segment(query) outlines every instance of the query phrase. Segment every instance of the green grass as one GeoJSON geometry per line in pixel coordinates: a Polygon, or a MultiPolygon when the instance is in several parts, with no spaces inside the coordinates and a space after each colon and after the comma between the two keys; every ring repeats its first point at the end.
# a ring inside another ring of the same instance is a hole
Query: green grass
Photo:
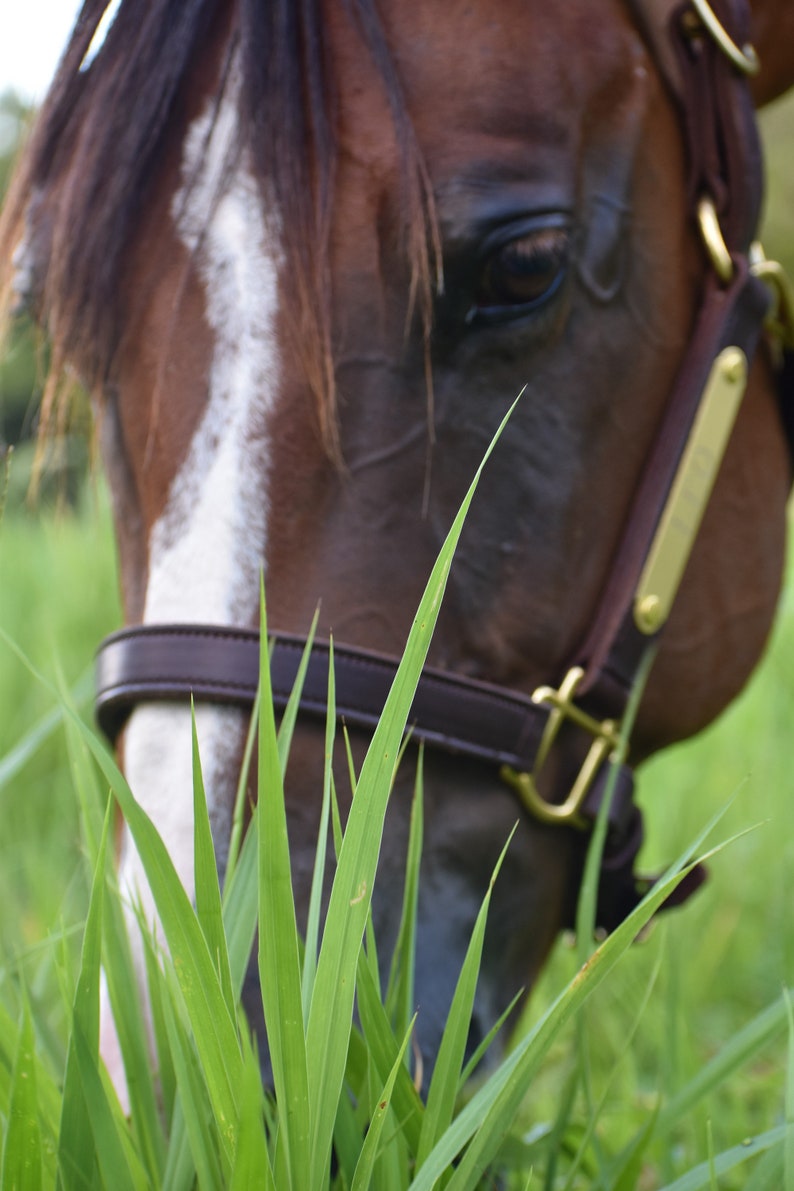
{"type": "MultiPolygon", "coordinates": [[[[717,1085],[707,1065],[727,1047],[741,1045],[742,1033],[792,982],[791,843],[787,838],[788,741],[792,714],[788,661],[794,654],[794,609],[784,597],[774,642],[748,691],[710,732],[645,767],[640,792],[649,820],[646,866],[657,869],[679,854],[715,812],[730,802],[717,836],[722,839],[760,823],[712,861],[712,880],[695,901],[656,926],[647,942],[634,945],[569,1026],[544,1046],[519,1112],[517,1137],[538,1137],[556,1128],[555,1145],[508,1143],[506,1162],[535,1165],[534,1185],[564,1186],[571,1156],[581,1146],[583,1163],[571,1186],[597,1186],[596,1171],[605,1170],[646,1124],[652,1131],[648,1148],[638,1163],[640,1189],[662,1186],[716,1154],[778,1127],[785,1118],[786,1013],[780,1006],[747,1043],[748,1061],[738,1069],[727,1055],[728,1079],[717,1085]],[[670,1123],[677,1095],[702,1073],[709,1091],[670,1123]]],[[[66,1069],[70,1008],[77,986],[92,870],[83,854],[87,845],[62,728],[32,741],[27,760],[26,737],[54,711],[54,699],[34,682],[20,661],[4,647],[0,679],[0,837],[3,846],[0,1006],[24,1024],[26,995],[35,1027],[35,1053],[57,1083],[66,1069]]],[[[81,690],[96,640],[117,621],[109,521],[103,500],[88,503],[78,517],[7,515],[0,528],[0,567],[15,580],[0,593],[0,625],[50,678],[81,690]]],[[[575,952],[561,943],[524,1016],[524,1031],[543,1024],[544,1015],[577,969],[575,952]]],[[[720,1180],[721,1189],[746,1186],[745,1167],[720,1180]]],[[[370,1029],[376,1029],[379,1011],[375,1000],[369,1007],[370,1029]]],[[[234,1087],[248,1079],[244,1054],[234,1087]]],[[[178,1045],[179,1021],[165,1024],[178,1045]]],[[[768,1186],[783,1186],[778,1164],[768,1186]]],[[[188,1056],[181,1081],[191,1078],[188,1056]]]]}

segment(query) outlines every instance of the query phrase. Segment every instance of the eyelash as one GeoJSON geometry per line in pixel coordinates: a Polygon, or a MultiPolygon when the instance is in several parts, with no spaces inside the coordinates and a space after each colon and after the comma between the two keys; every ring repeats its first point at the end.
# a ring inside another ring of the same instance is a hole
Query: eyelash
{"type": "Polygon", "coordinates": [[[569,260],[570,238],[567,227],[557,224],[541,226],[502,229],[485,245],[473,303],[466,315],[466,324],[492,325],[514,321],[528,316],[548,303],[563,285],[569,260]]]}

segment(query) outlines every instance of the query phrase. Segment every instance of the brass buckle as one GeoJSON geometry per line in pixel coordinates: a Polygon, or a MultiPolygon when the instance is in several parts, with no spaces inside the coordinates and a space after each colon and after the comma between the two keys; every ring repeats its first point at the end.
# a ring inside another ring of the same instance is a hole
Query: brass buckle
{"type": "MultiPolygon", "coordinates": [[[[772,296],[772,305],[765,321],[765,328],[782,349],[794,350],[794,288],[783,266],[777,261],[768,259],[760,242],[756,241],[751,246],[749,257],[751,273],[766,285],[772,296]]],[[[734,264],[722,233],[715,205],[710,196],[705,195],[698,201],[697,214],[700,233],[711,264],[720,281],[728,285],[734,276],[734,264]]]]}
{"type": "Polygon", "coordinates": [[[699,20],[700,27],[705,29],[716,43],[720,49],[741,72],[749,76],[757,74],[760,68],[759,58],[753,46],[748,43],[740,47],[731,38],[707,0],[690,0],[699,20]]]}
{"type": "Polygon", "coordinates": [[[765,322],[765,328],[781,349],[794,350],[794,288],[783,266],[777,261],[766,258],[763,247],[758,241],[752,245],[750,256],[752,274],[763,282],[771,291],[773,300],[772,306],[765,322]]]}
{"type": "Polygon", "coordinates": [[[507,765],[501,767],[499,776],[515,790],[526,809],[543,823],[570,825],[585,830],[589,825],[579,812],[603,763],[617,748],[619,741],[619,724],[613,720],[600,721],[580,709],[571,701],[584,676],[584,669],[575,666],[569,671],[558,690],[548,686],[539,687],[532,695],[533,702],[540,705],[550,705],[552,709],[541,738],[533,773],[520,772],[507,765]],[[560,804],[550,803],[539,794],[536,781],[565,721],[570,721],[591,734],[595,738],[566,799],[560,804]]]}

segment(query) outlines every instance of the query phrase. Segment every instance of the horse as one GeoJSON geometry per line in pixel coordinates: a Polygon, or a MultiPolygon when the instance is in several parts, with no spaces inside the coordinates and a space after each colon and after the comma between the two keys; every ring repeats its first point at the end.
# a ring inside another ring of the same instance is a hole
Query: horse
{"type": "MultiPolygon", "coordinates": [[[[247,675],[264,573],[275,663],[294,673],[292,658],[319,607],[318,641],[333,634],[354,757],[360,759],[433,561],[488,444],[514,398],[523,393],[484,472],[460,541],[417,699],[414,732],[394,781],[373,914],[384,952],[397,930],[417,743],[424,739],[424,838],[416,950],[417,1044],[430,1071],[467,940],[496,859],[518,817],[519,825],[496,884],[470,1035],[473,1048],[522,987],[530,989],[559,931],[572,920],[591,823],[639,659],[658,649],[631,735],[633,763],[702,729],[737,695],[763,652],[780,588],[792,456],[778,392],[785,308],[778,271],[755,248],[760,162],[752,111],[794,83],[794,12],[781,0],[576,0],[556,7],[536,0],[123,0],[105,30],[105,0],[86,0],[17,172],[0,229],[6,295],[32,312],[51,338],[54,375],[70,368],[92,394],[100,449],[112,493],[126,630],[105,645],[100,710],[133,790],[161,833],[187,892],[193,891],[190,711],[184,695],[192,691],[218,865],[222,874],[252,695],[247,675]],[[696,425],[704,399],[732,407],[713,444],[696,425]]],[[[306,912],[322,785],[323,727],[309,707],[298,719],[286,783],[296,905],[306,912]]],[[[639,897],[633,870],[642,830],[624,767],[610,813],[599,916],[612,926],[639,897]]],[[[118,857],[121,885],[151,910],[139,858],[122,826],[118,857]]],[[[112,1017],[103,1006],[102,1053],[118,1088],[125,1083],[112,1017]]],[[[350,795],[344,763],[336,773],[342,803],[350,795]]]]}

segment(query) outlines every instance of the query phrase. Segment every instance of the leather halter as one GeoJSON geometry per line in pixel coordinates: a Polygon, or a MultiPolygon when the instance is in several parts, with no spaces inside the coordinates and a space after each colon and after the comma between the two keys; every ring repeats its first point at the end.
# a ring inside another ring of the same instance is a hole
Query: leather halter
{"type": "MultiPolygon", "coordinates": [[[[744,0],[720,0],[712,8],[704,1],[634,0],[638,18],[681,113],[689,166],[688,197],[693,219],[704,229],[709,265],[694,329],[626,522],[624,533],[588,634],[560,688],[542,687],[532,697],[429,668],[423,672],[409,719],[415,740],[498,768],[533,814],[545,821],[577,827],[591,825],[602,801],[617,731],[641,660],[658,635],[673,599],[697,526],[680,548],[667,522],[677,489],[695,482],[686,470],[687,449],[708,401],[719,406],[744,380],[770,309],[770,289],[750,260],[761,200],[761,153],[745,71],[749,62],[749,8],[744,0]],[[588,757],[571,793],[560,806],[542,801],[534,781],[564,723],[589,737],[588,757]],[[659,563],[668,591],[660,597],[654,565],[673,543],[674,577],[659,563]],[[713,16],[724,38],[717,37],[706,14],[713,16]]],[[[236,628],[189,625],[142,625],[113,634],[99,647],[96,709],[101,728],[115,741],[134,707],[143,701],[187,699],[251,707],[258,686],[259,634],[236,628]]],[[[609,831],[603,865],[599,922],[615,926],[642,896],[632,869],[642,840],[641,814],[632,801],[633,776],[621,765],[609,810],[609,831]]],[[[353,728],[373,729],[397,668],[397,659],[334,643],[337,715],[353,728]]],[[[276,635],[270,665],[276,709],[282,710],[293,687],[304,639],[276,635]]],[[[314,643],[300,705],[305,714],[325,717],[328,655],[325,643],[314,643]]],[[[725,442],[712,450],[712,482],[725,442]]],[[[726,442],[730,423],[720,429],[726,442]]]]}

